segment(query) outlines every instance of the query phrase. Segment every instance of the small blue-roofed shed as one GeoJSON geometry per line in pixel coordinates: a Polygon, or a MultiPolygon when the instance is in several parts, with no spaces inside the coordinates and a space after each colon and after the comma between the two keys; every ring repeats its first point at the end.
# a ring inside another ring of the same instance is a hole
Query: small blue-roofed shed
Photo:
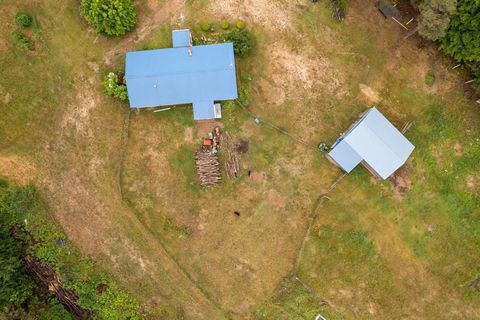
{"type": "Polygon", "coordinates": [[[354,169],[361,162],[367,169],[380,178],[385,179],[391,175],[404,164],[414,149],[414,147],[404,136],[398,129],[396,129],[374,106],[366,111],[354,125],[335,142],[327,156],[332,160],[347,173],[354,169]]]}
{"type": "Polygon", "coordinates": [[[231,100],[238,98],[234,53],[232,43],[227,43],[193,46],[190,31],[186,30],[173,30],[172,35],[173,48],[127,52],[125,74],[128,96],[131,108],[139,108],[185,104],[193,104],[194,120],[200,120],[215,119],[220,112],[219,105],[215,106],[214,101],[231,100]]]}

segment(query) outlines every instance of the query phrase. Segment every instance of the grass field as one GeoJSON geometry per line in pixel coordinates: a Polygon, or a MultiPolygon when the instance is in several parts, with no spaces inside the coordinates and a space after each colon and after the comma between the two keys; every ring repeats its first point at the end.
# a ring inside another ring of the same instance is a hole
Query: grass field
{"type": "Polygon", "coordinates": [[[344,24],[333,22],[329,9],[323,2],[313,5],[309,1],[155,0],[137,1],[139,24],[135,31],[123,38],[111,39],[95,35],[78,14],[78,1],[4,1],[0,3],[0,18],[5,26],[0,32],[0,174],[21,183],[33,183],[72,242],[143,303],[154,319],[313,319],[319,313],[330,319],[480,319],[479,291],[468,284],[479,275],[480,231],[480,117],[478,109],[462,95],[462,74],[432,48],[418,49],[415,36],[404,42],[401,27],[380,17],[371,1],[352,1],[344,24]],[[196,185],[193,156],[201,138],[201,128],[193,122],[191,107],[185,106],[157,114],[147,110],[129,112],[128,105],[111,99],[101,92],[101,80],[106,71],[122,69],[125,50],[170,47],[170,29],[189,26],[199,35],[199,22],[219,23],[223,18],[233,22],[242,18],[259,41],[253,55],[236,61],[241,90],[249,91],[249,111],[305,140],[309,148],[265,125],[256,125],[240,107],[224,107],[222,126],[236,139],[249,139],[249,152],[241,156],[243,175],[234,181],[226,179],[221,186],[205,190],[196,185]],[[360,167],[344,178],[329,195],[329,199],[318,200],[342,173],[314,148],[321,142],[332,143],[368,106],[375,104],[398,127],[414,121],[406,135],[417,148],[405,166],[389,181],[377,181],[360,167]],[[16,46],[9,33],[15,29],[13,17],[17,11],[30,11],[37,20],[38,29],[26,31],[35,44],[35,51],[27,52],[16,46]],[[316,216],[298,262],[297,258],[312,216],[316,216]],[[435,83],[426,84],[424,79],[429,72],[435,73],[435,83]]]}

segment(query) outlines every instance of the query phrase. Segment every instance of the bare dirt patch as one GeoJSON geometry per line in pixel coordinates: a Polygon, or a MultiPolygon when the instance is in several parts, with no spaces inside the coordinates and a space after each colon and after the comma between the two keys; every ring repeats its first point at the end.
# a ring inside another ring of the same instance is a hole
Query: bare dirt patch
{"type": "Polygon", "coordinates": [[[263,26],[268,29],[279,30],[281,31],[290,29],[292,26],[292,10],[297,10],[296,5],[303,2],[296,0],[284,2],[263,0],[223,0],[221,1],[211,1],[210,8],[215,14],[235,19],[251,20],[263,26]]]}
{"type": "Polygon", "coordinates": [[[77,92],[76,100],[69,106],[69,112],[65,113],[63,118],[61,121],[61,127],[64,129],[69,128],[74,128],[76,132],[91,135],[92,133],[87,130],[89,126],[88,123],[90,118],[90,114],[97,104],[97,99],[96,94],[90,87],[86,86],[82,86],[77,92]]]}
{"type": "Polygon", "coordinates": [[[128,34],[115,48],[104,55],[104,60],[105,64],[110,65],[114,59],[125,53],[125,50],[130,51],[135,50],[135,45],[143,40],[156,28],[166,22],[178,27],[182,27],[185,20],[185,16],[187,12],[185,5],[185,0],[170,0],[166,1],[152,0],[148,0],[146,9],[138,11],[138,24],[134,31],[128,34]]]}
{"type": "Polygon", "coordinates": [[[463,153],[463,149],[462,145],[458,142],[455,142],[453,146],[454,152],[456,156],[461,156],[463,153]]]}
{"type": "Polygon", "coordinates": [[[187,142],[193,142],[193,128],[191,127],[186,127],[184,131],[184,141],[187,142]]]}
{"type": "Polygon", "coordinates": [[[317,96],[320,92],[317,90],[311,90],[314,86],[321,88],[329,93],[336,93],[341,87],[343,83],[343,77],[327,59],[317,54],[316,55],[310,54],[307,49],[300,52],[295,52],[287,45],[279,41],[272,44],[268,45],[269,59],[269,66],[270,72],[274,85],[284,90],[287,98],[312,97],[317,96]]]}
{"type": "Polygon", "coordinates": [[[408,191],[411,187],[412,186],[411,173],[407,163],[406,164],[394,173],[389,179],[392,183],[392,186],[395,196],[400,199],[403,199],[408,191]]]}
{"type": "Polygon", "coordinates": [[[0,155],[0,176],[3,176],[13,181],[18,184],[23,185],[30,183],[35,178],[36,174],[36,169],[34,165],[30,163],[27,159],[18,156],[12,155],[0,155]]]}
{"type": "Polygon", "coordinates": [[[379,101],[380,99],[380,97],[378,93],[368,86],[364,84],[359,84],[359,86],[360,90],[365,97],[369,103],[375,103],[379,101]]]}
{"type": "Polygon", "coordinates": [[[281,195],[278,191],[274,189],[270,189],[267,194],[268,201],[269,201],[274,211],[278,212],[284,209],[286,204],[287,198],[281,195]]]}
{"type": "Polygon", "coordinates": [[[215,127],[218,127],[223,128],[223,123],[219,121],[209,120],[206,120],[202,121],[196,121],[195,123],[195,127],[197,131],[197,137],[200,138],[207,137],[208,133],[213,131],[215,127]]]}
{"type": "Polygon", "coordinates": [[[265,178],[265,176],[263,172],[255,171],[253,171],[250,176],[251,180],[258,183],[263,181],[265,178]]]}

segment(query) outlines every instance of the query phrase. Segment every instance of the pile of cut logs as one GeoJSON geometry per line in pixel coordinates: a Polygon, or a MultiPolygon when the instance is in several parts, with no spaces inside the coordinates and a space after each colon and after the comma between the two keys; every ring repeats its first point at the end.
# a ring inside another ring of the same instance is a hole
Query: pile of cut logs
{"type": "Polygon", "coordinates": [[[231,179],[239,177],[240,173],[240,165],[239,160],[237,155],[234,151],[234,147],[231,136],[226,132],[222,136],[222,140],[223,148],[225,151],[225,155],[226,155],[224,164],[228,177],[231,179]]]}
{"type": "Polygon", "coordinates": [[[206,187],[213,186],[221,182],[221,174],[220,165],[217,154],[202,150],[197,152],[196,157],[196,166],[199,179],[201,185],[206,187]]]}

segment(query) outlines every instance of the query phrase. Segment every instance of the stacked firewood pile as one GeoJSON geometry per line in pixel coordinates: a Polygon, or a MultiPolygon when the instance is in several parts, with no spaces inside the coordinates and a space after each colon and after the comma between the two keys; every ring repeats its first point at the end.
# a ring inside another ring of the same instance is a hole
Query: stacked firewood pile
{"type": "Polygon", "coordinates": [[[210,131],[208,138],[203,141],[202,150],[196,153],[196,166],[197,172],[199,179],[200,185],[207,187],[213,186],[221,182],[221,166],[218,159],[218,153],[220,142],[222,139],[222,135],[219,128],[217,126],[212,133],[210,131]]]}
{"type": "Polygon", "coordinates": [[[228,176],[231,180],[240,176],[240,166],[239,155],[248,152],[249,145],[247,140],[240,140],[236,143],[234,143],[232,138],[228,132],[221,132],[217,126],[213,131],[209,133],[208,138],[203,141],[202,149],[196,153],[195,162],[200,185],[207,187],[221,183],[222,178],[221,169],[223,165],[228,176]],[[218,154],[220,149],[221,144],[221,163],[219,159],[218,154]]]}
{"type": "Polygon", "coordinates": [[[230,179],[236,178],[240,176],[240,166],[239,159],[235,151],[237,147],[233,144],[231,136],[227,133],[222,135],[222,142],[224,146],[225,154],[225,160],[224,164],[227,174],[230,179]]]}
{"type": "Polygon", "coordinates": [[[78,319],[83,320],[91,319],[92,315],[90,311],[83,308],[78,304],[78,296],[72,291],[65,288],[57,276],[52,266],[48,264],[42,263],[33,257],[26,256],[23,261],[25,267],[28,272],[43,289],[54,294],[60,303],[72,314],[78,319]]]}
{"type": "Polygon", "coordinates": [[[207,187],[213,186],[221,182],[221,171],[217,153],[215,153],[208,151],[202,150],[197,152],[196,157],[196,165],[198,177],[199,177],[200,185],[207,187]]]}

